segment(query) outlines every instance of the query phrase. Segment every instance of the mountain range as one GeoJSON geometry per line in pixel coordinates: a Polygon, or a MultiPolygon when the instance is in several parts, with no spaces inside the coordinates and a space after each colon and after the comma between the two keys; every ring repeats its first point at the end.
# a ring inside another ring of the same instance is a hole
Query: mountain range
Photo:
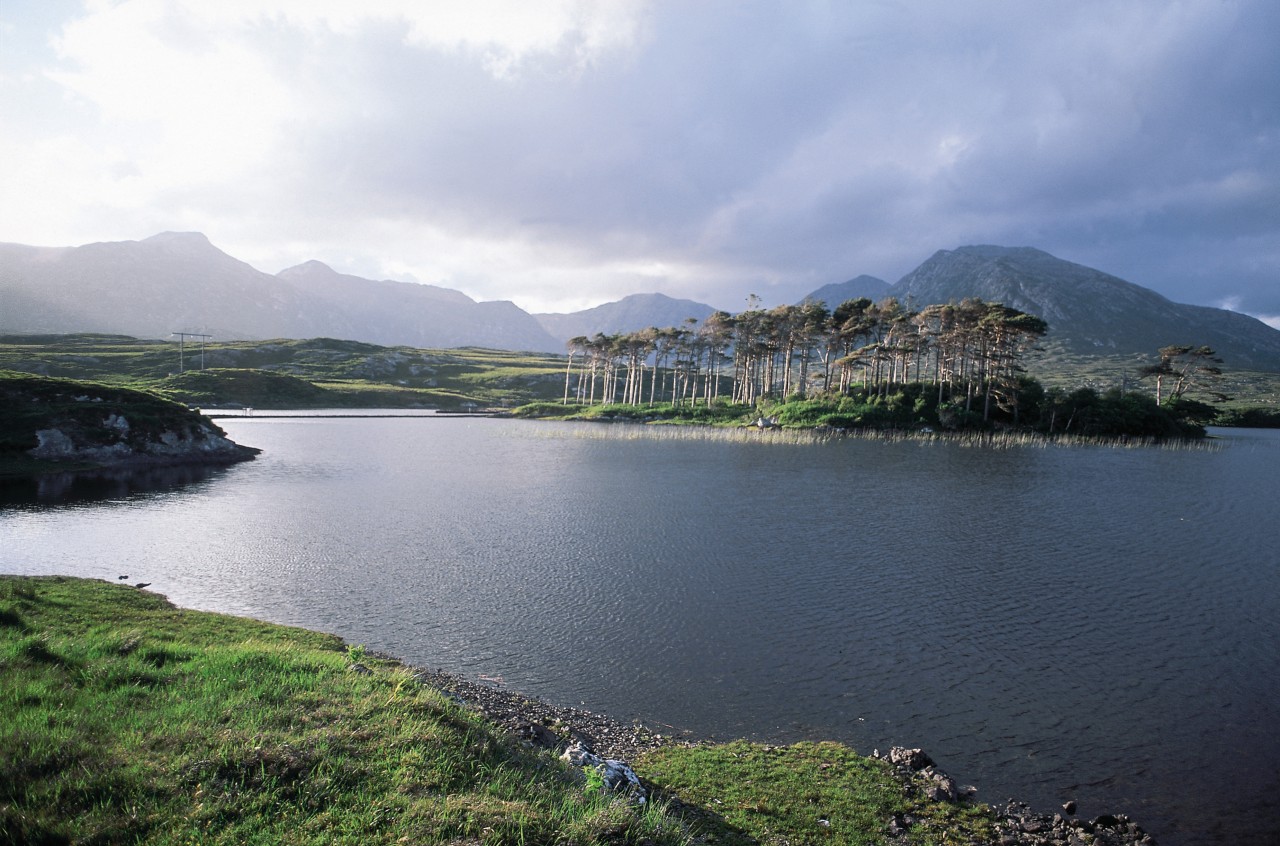
{"type": "MultiPolygon", "coordinates": [[[[0,334],[95,332],[164,339],[176,332],[201,332],[222,340],[323,337],[426,348],[474,346],[516,350],[563,352],[567,338],[684,324],[689,317],[700,321],[715,310],[709,305],[659,294],[640,294],[569,314],[529,314],[509,301],[478,302],[459,291],[431,285],[368,279],[342,274],[315,260],[270,275],[219,250],[200,233],[164,233],[140,240],[55,248],[0,243],[0,334]]],[[[861,296],[877,301],[891,295],[915,308],[972,297],[1000,302],[1046,319],[1051,329],[1046,341],[1077,355],[1146,354],[1168,344],[1210,345],[1233,367],[1280,372],[1280,331],[1248,316],[1226,310],[1175,303],[1149,289],[1029,247],[969,246],[939,251],[893,285],[868,275],[818,288],[805,298],[835,305],[861,296]]]]}
{"type": "Polygon", "coordinates": [[[108,242],[68,248],[43,248],[0,243],[0,333],[104,332],[163,339],[176,332],[206,333],[222,340],[329,337],[380,344],[433,348],[472,346],[539,351],[563,351],[564,343],[549,335],[533,317],[510,302],[477,302],[459,291],[423,284],[370,280],[341,274],[314,260],[271,276],[219,250],[200,233],[163,233],[140,241],[108,242]]]}

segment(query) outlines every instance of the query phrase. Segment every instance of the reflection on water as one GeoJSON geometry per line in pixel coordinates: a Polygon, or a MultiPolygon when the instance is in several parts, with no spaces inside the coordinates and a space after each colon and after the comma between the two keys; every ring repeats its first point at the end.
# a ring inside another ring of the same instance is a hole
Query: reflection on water
{"type": "Polygon", "coordinates": [[[114,578],[125,571],[181,604],[325,630],[417,663],[469,675],[501,676],[514,689],[557,701],[690,729],[701,736],[844,740],[863,752],[893,744],[920,746],[988,802],[1014,795],[1048,811],[1073,798],[1084,815],[1128,812],[1167,846],[1278,842],[1280,813],[1280,698],[1280,533],[1275,510],[1280,432],[1228,432],[1222,450],[984,448],[912,442],[840,441],[816,444],[580,437],[634,431],[506,419],[245,419],[223,421],[232,439],[264,448],[261,455],[168,495],[96,481],[110,506],[0,508],[0,571],[114,578]]]}
{"type": "Polygon", "coordinates": [[[85,504],[102,501],[116,501],[173,491],[211,480],[225,473],[227,468],[221,465],[188,464],[172,466],[149,466],[60,472],[48,473],[32,477],[0,478],[0,507],[19,507],[36,505],[44,507],[85,504]]]}

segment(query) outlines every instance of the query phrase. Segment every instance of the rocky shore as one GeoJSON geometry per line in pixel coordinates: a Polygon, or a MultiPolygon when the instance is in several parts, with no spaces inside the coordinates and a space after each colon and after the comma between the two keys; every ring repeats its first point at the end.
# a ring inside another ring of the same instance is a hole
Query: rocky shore
{"type": "MultiPolygon", "coordinates": [[[[705,742],[686,733],[658,730],[635,721],[629,724],[583,709],[558,706],[492,685],[472,681],[445,672],[415,668],[417,679],[475,710],[529,744],[552,750],[581,765],[584,751],[588,762],[631,762],[643,753],[672,744],[693,744],[705,742]]],[[[991,805],[1000,839],[983,846],[1156,846],[1156,839],[1126,816],[1106,814],[1088,820],[1074,817],[1075,803],[1067,803],[1056,813],[1038,812],[1012,798],[1002,805],[991,805]]],[[[906,787],[936,801],[969,802],[974,789],[960,787],[922,750],[895,747],[884,754],[872,753],[889,763],[892,772],[906,787]]],[[[911,834],[913,819],[905,815],[886,821],[884,832],[892,845],[907,846],[915,842],[911,834]]],[[[616,779],[623,788],[629,788],[624,775],[616,779]]],[[[640,779],[646,791],[652,788],[640,779]]]]}
{"type": "Polygon", "coordinates": [[[104,418],[103,427],[117,431],[118,436],[105,442],[87,441],[82,431],[66,427],[53,427],[36,431],[37,446],[26,453],[32,458],[49,462],[87,464],[99,467],[164,466],[194,463],[227,464],[253,459],[260,450],[234,443],[219,429],[210,423],[201,421],[132,439],[128,438],[130,423],[126,416],[113,414],[104,418]]]}
{"type": "Polygon", "coordinates": [[[93,383],[9,373],[0,379],[0,470],[11,464],[24,473],[84,467],[174,466],[184,464],[227,464],[252,459],[260,450],[233,443],[217,425],[194,409],[149,393],[93,383]]]}

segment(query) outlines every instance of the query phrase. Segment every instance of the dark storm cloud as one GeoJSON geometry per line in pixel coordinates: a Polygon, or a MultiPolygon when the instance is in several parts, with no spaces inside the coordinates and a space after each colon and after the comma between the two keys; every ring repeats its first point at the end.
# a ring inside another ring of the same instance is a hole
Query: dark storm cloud
{"type": "Polygon", "coordinates": [[[649,257],[732,266],[800,293],[808,286],[868,271],[895,278],[936,249],[973,241],[1040,246],[1077,260],[1110,258],[1113,270],[1183,300],[1208,303],[1234,296],[1243,308],[1280,314],[1272,263],[1245,273],[1228,245],[1276,231],[1279,7],[1266,3],[1054,4],[743,4],[660,4],[647,21],[647,38],[626,56],[588,68],[567,68],[555,54],[527,61],[505,79],[455,51],[406,50],[394,26],[367,33],[356,52],[327,71],[356,79],[351,88],[373,98],[312,140],[316,169],[330,172],[380,210],[430,215],[474,231],[572,243],[586,255],[649,257]],[[1205,288],[1201,265],[1230,269],[1230,279],[1205,288]],[[1172,269],[1161,252],[1181,254],[1172,269]]]}
{"type": "Polygon", "coordinates": [[[213,45],[238,36],[246,53],[270,65],[273,90],[290,105],[279,110],[275,155],[253,166],[253,190],[213,191],[205,184],[167,184],[159,194],[183,206],[253,200],[263,238],[334,244],[334,249],[408,253],[423,236],[443,255],[455,241],[470,245],[450,262],[406,258],[404,270],[436,282],[467,277],[484,296],[514,296],[495,270],[549,259],[531,271],[546,298],[567,287],[598,302],[631,293],[637,284],[732,306],[751,288],[774,300],[794,299],[818,285],[866,272],[894,280],[937,250],[974,242],[1035,246],[1154,288],[1175,299],[1280,316],[1280,3],[1260,0],[789,3],[711,1],[586,6],[612,30],[597,44],[590,26],[565,25],[557,41],[522,44],[511,33],[447,38],[446,3],[372,16],[299,11],[225,25],[213,45]]]}

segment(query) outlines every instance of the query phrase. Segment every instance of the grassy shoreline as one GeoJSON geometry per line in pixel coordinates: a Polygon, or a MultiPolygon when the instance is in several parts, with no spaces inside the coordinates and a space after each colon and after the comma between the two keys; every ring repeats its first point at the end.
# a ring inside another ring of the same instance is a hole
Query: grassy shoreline
{"type": "Polygon", "coordinates": [[[929,800],[881,759],[863,757],[838,744],[804,744],[778,748],[742,743],[718,746],[669,743],[638,756],[635,766],[654,799],[641,805],[595,789],[596,782],[442,691],[399,662],[368,655],[330,635],[172,606],[163,597],[120,584],[64,577],[0,577],[0,843],[694,843],[888,843],[894,820],[912,819],[913,844],[991,843],[994,819],[983,806],[929,800]]]}

